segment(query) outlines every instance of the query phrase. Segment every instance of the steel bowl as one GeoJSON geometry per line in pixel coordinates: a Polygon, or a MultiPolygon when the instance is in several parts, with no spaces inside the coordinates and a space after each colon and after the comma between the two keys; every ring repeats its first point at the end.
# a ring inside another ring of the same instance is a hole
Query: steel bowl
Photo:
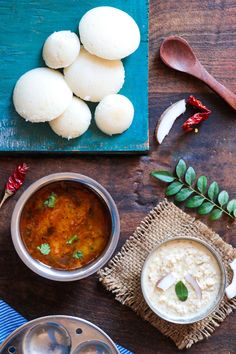
{"type": "Polygon", "coordinates": [[[209,315],[214,312],[223,298],[225,293],[226,283],[226,273],[225,268],[223,264],[221,256],[215,251],[216,250],[204,241],[194,237],[174,237],[166,240],[162,242],[151,251],[145,261],[142,269],[141,276],[141,285],[142,293],[147,304],[153,312],[161,318],[169,322],[177,324],[189,324],[197,322],[205,318],[209,315]],[[195,316],[191,316],[189,319],[185,318],[181,318],[177,319],[170,316],[166,315],[161,312],[153,305],[149,299],[147,292],[145,288],[145,283],[144,274],[149,260],[155,251],[164,244],[177,240],[185,240],[194,241],[206,247],[210,252],[215,259],[219,267],[221,275],[221,279],[220,288],[216,298],[212,304],[205,312],[195,316]]]}
{"type": "Polygon", "coordinates": [[[33,183],[22,195],[19,199],[14,209],[11,221],[11,230],[12,240],[17,253],[23,262],[34,272],[45,278],[57,281],[75,281],[87,277],[96,272],[110,259],[118,243],[120,231],[120,221],[118,211],[115,203],[113,199],[106,189],[103,187],[96,181],[86,176],[80,174],[67,172],[69,173],[57,173],[46,176],[33,183]],[[110,214],[111,222],[111,233],[109,241],[105,249],[101,255],[92,262],[81,268],[68,271],[55,269],[47,265],[46,265],[35,259],[30,255],[25,246],[20,234],[20,220],[23,208],[28,200],[36,191],[49,184],[57,181],[71,181],[79,183],[90,189],[100,197],[106,205],[110,214]]]}

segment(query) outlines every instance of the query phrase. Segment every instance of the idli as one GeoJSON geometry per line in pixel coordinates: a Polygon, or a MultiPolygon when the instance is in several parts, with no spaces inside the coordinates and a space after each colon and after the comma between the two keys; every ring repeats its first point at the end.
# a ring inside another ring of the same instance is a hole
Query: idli
{"type": "Polygon", "coordinates": [[[83,48],[81,48],[79,56],[73,64],[67,68],[64,69],[65,80],[75,95],[86,101],[99,102],[106,96],[113,93],[117,93],[122,88],[124,81],[125,73],[123,65],[120,60],[111,61],[100,58],[89,53],[83,48]]]}
{"type": "Polygon", "coordinates": [[[28,121],[35,123],[49,121],[56,118],[64,112],[72,100],[72,92],[66,83],[62,74],[54,70],[47,68],[37,68],[27,72],[19,78],[15,86],[13,94],[13,102],[17,113],[28,121]]]}
{"type": "Polygon", "coordinates": [[[111,135],[116,134],[120,134],[129,128],[133,120],[134,114],[134,109],[133,105],[130,100],[126,97],[122,95],[118,94],[112,94],[107,96],[100,102],[96,108],[95,113],[95,118],[96,124],[99,129],[106,134],[111,135]]]}
{"type": "Polygon", "coordinates": [[[59,31],[53,33],[49,36],[45,42],[43,49],[43,58],[47,66],[54,69],[62,68],[66,67],[70,65],[74,62],[78,55],[80,50],[80,42],[78,36],[74,33],[70,31],[59,31]]]}
{"type": "Polygon", "coordinates": [[[91,113],[89,108],[85,102],[78,98],[74,96],[70,104],[63,114],[49,123],[53,131],[61,137],[69,139],[76,138],[80,136],[85,133],[89,126],[91,121],[91,113]]]}
{"type": "Polygon", "coordinates": [[[79,32],[81,41],[83,45],[90,53],[105,59],[112,60],[121,59],[131,54],[139,47],[140,41],[140,32],[138,26],[132,17],[125,12],[116,8],[107,6],[100,6],[102,7],[97,7],[90,10],[83,16],[79,24],[79,32]]]}

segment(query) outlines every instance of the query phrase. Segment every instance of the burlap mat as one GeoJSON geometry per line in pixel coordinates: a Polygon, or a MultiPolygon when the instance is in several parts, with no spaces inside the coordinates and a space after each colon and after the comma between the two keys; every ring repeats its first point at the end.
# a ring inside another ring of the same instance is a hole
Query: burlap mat
{"type": "Polygon", "coordinates": [[[225,297],[221,302],[218,309],[212,314],[205,319],[190,325],[179,325],[169,323],[161,319],[150,310],[145,301],[142,295],[140,284],[140,276],[142,267],[145,260],[150,251],[158,244],[165,239],[174,237],[183,236],[197,237],[206,241],[221,254],[226,270],[228,283],[232,278],[232,272],[228,264],[236,257],[236,249],[222,240],[218,235],[201,222],[186,214],[172,203],[170,203],[165,200],[152,210],[148,215],[141,223],[134,233],[126,242],[119,253],[110,261],[107,267],[99,271],[100,280],[108,290],[113,292],[117,300],[133,309],[137,314],[157,328],[160,332],[169,337],[173,340],[179,349],[189,348],[195,343],[212,335],[214,331],[236,307],[236,298],[230,301],[225,297]]]}

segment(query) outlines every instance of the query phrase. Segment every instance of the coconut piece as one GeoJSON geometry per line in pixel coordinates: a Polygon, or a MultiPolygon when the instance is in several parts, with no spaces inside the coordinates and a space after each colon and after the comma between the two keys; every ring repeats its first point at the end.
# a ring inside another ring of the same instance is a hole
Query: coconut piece
{"type": "Polygon", "coordinates": [[[192,275],[188,274],[185,277],[185,279],[190,285],[194,290],[199,300],[200,299],[202,298],[202,292],[200,287],[197,281],[192,275]]]}
{"type": "Polygon", "coordinates": [[[166,275],[159,279],[156,284],[156,287],[162,289],[164,291],[165,291],[173,285],[175,284],[176,280],[172,273],[170,273],[166,275]]]}
{"type": "Polygon", "coordinates": [[[233,271],[233,278],[231,284],[225,289],[226,295],[228,299],[231,299],[236,296],[236,259],[235,259],[229,264],[231,268],[233,271]]]}
{"type": "Polygon", "coordinates": [[[183,100],[178,101],[167,108],[162,114],[158,122],[155,132],[156,140],[157,140],[160,145],[166,136],[167,136],[175,121],[179,116],[185,112],[186,108],[186,103],[185,99],[181,99],[183,100]]]}

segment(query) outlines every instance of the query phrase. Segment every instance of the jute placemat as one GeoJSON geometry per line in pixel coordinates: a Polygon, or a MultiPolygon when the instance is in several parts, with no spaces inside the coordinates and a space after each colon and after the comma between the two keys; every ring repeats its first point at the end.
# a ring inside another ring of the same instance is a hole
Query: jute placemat
{"type": "Polygon", "coordinates": [[[181,210],[173,204],[164,200],[148,214],[134,233],[126,242],[119,253],[110,261],[107,267],[99,271],[100,280],[108,290],[113,292],[117,300],[133,309],[137,314],[157,328],[160,332],[169,337],[173,340],[179,349],[189,348],[195,343],[212,335],[214,331],[236,307],[236,298],[230,301],[225,297],[215,311],[205,319],[190,325],[180,325],[172,324],[161,319],[150,310],[145,301],[142,295],[140,284],[141,269],[146,258],[150,251],[158,244],[162,241],[168,238],[184,236],[196,237],[206,241],[221,254],[226,270],[228,283],[232,280],[232,272],[228,264],[236,257],[236,249],[222,240],[219,235],[215,233],[200,221],[196,220],[181,210]]]}

